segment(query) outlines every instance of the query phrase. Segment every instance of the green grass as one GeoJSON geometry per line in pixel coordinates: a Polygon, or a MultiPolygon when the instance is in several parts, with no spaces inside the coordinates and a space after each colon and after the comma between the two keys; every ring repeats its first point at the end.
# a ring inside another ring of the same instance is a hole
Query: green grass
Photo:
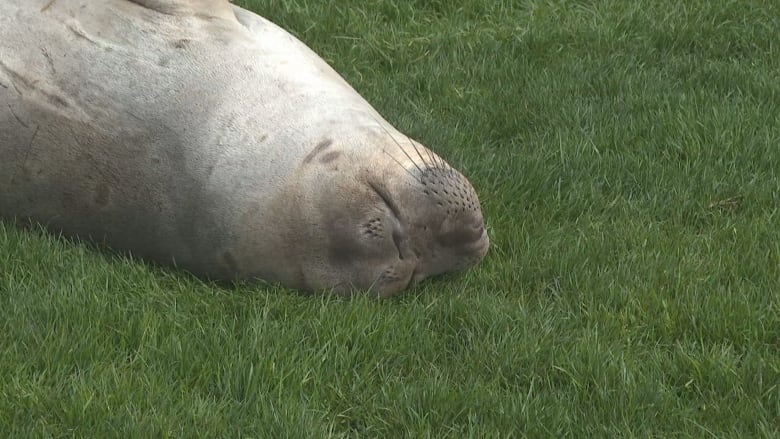
{"type": "Polygon", "coordinates": [[[312,298],[272,286],[221,287],[202,283],[181,273],[121,259],[38,232],[0,226],[0,437],[193,437],[691,437],[779,437],[780,428],[780,3],[757,0],[626,1],[338,1],[242,1],[307,42],[395,125],[430,146],[469,176],[480,195],[493,245],[484,263],[464,276],[430,280],[398,300],[312,298]]]}

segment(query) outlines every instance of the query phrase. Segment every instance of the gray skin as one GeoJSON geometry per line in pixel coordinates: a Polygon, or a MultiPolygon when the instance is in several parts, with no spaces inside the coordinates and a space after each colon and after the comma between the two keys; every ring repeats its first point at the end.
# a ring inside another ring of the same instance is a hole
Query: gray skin
{"type": "Polygon", "coordinates": [[[326,63],[293,36],[259,16],[219,0],[0,0],[0,218],[30,219],[66,235],[98,241],[118,251],[165,264],[174,264],[196,275],[219,280],[262,279],[305,290],[331,289],[346,294],[367,289],[380,296],[390,296],[429,276],[469,268],[483,259],[489,245],[477,196],[468,180],[428,149],[394,129],[326,63]]]}

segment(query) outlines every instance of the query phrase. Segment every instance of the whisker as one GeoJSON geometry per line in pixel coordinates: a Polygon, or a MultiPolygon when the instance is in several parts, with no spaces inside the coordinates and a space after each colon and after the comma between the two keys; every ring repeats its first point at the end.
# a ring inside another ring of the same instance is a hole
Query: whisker
{"type": "Polygon", "coordinates": [[[430,166],[434,169],[443,169],[446,164],[442,158],[435,153],[429,149],[428,148],[427,154],[433,166],[430,166]]]}
{"type": "Polygon", "coordinates": [[[447,162],[443,160],[444,159],[440,157],[439,159],[441,168],[443,170],[449,169],[449,166],[447,162]]]}
{"type": "Polygon", "coordinates": [[[441,166],[441,169],[446,170],[452,169],[451,167],[443,158],[439,157],[440,162],[441,166]]]}
{"type": "Polygon", "coordinates": [[[384,149],[381,150],[386,154],[403,169],[411,176],[416,179],[418,179],[418,177],[407,168],[391,154],[384,149]]]}
{"type": "Polygon", "coordinates": [[[420,152],[419,149],[409,137],[405,135],[406,138],[417,154],[420,158],[423,164],[426,168],[429,166],[425,159],[420,152]]]}
{"type": "Polygon", "coordinates": [[[434,169],[441,169],[442,165],[442,159],[437,155],[431,151],[429,153],[431,160],[434,169]]]}
{"type": "MultiPolygon", "coordinates": [[[[419,166],[409,154],[401,145],[395,138],[379,121],[375,119],[377,123],[382,129],[393,141],[404,154],[408,158],[422,175],[423,170],[419,166]]],[[[401,163],[396,160],[399,164],[401,163]]]]}
{"type": "Polygon", "coordinates": [[[434,153],[429,149],[427,152],[428,157],[429,157],[431,165],[430,167],[436,169],[438,166],[436,157],[434,153]]]}

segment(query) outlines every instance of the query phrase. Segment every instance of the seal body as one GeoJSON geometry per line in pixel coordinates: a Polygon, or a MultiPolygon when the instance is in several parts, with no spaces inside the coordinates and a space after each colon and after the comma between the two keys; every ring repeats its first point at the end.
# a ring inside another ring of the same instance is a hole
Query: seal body
{"type": "Polygon", "coordinates": [[[258,278],[305,290],[330,289],[345,293],[369,289],[380,296],[391,295],[428,276],[472,266],[483,257],[489,245],[478,200],[470,183],[435,154],[393,128],[327,64],[297,39],[267,20],[224,1],[186,0],[0,0],[0,217],[34,220],[66,235],[103,242],[113,249],[164,264],[172,263],[199,276],[226,280],[258,278]]]}

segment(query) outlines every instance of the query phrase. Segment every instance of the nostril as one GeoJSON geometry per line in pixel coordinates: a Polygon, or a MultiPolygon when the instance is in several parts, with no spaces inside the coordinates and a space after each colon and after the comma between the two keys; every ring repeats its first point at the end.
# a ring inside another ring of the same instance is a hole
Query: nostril
{"type": "Polygon", "coordinates": [[[484,230],[481,226],[479,227],[469,226],[464,224],[457,228],[437,235],[436,241],[440,244],[446,247],[456,247],[465,246],[478,241],[483,237],[484,230]]]}

